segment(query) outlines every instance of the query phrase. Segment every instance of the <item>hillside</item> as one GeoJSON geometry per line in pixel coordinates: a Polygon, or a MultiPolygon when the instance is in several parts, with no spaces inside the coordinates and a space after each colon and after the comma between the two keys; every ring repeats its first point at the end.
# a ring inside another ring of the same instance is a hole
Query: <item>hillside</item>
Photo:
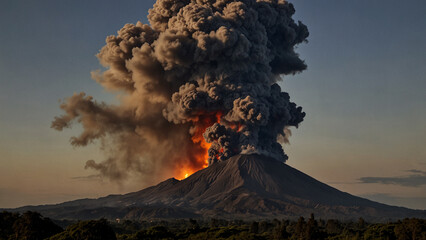
{"type": "Polygon", "coordinates": [[[246,219],[271,218],[294,218],[300,216],[307,216],[311,213],[320,218],[355,219],[360,217],[377,221],[410,217],[426,218],[426,211],[411,210],[406,208],[390,206],[354,196],[331,187],[285,164],[264,156],[256,155],[238,155],[226,161],[220,162],[197,172],[182,181],[171,178],[157,185],[135,192],[122,195],[112,195],[96,199],[82,199],[54,205],[31,206],[14,209],[18,211],[31,210],[39,211],[44,215],[52,218],[87,219],[103,217],[112,219],[119,218],[137,219],[156,218],[242,218],[246,219]]]}

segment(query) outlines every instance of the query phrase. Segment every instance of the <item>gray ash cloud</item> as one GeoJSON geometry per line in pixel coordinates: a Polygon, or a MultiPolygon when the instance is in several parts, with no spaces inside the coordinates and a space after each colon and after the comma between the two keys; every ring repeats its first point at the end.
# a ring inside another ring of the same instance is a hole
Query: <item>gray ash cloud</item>
{"type": "Polygon", "coordinates": [[[141,173],[151,177],[160,174],[170,174],[180,168],[201,169],[205,163],[199,159],[204,155],[208,145],[208,163],[212,164],[238,154],[261,153],[283,161],[288,160],[279,140],[285,141],[288,127],[298,127],[305,115],[301,108],[291,101],[288,93],[282,91],[277,82],[281,75],[294,74],[304,70],[306,66],[295,51],[295,46],[306,41],[309,33],[305,25],[292,19],[295,10],[292,4],[281,0],[158,0],[150,10],[148,17],[150,24],[127,24],[114,36],[107,37],[106,44],[97,55],[101,63],[108,70],[93,72],[93,78],[105,88],[121,94],[120,104],[116,106],[99,103],[83,93],[76,94],[65,100],[61,106],[65,114],[55,118],[51,126],[59,131],[77,122],[84,126],[81,135],[72,138],[71,143],[76,146],[83,146],[98,140],[109,155],[108,159],[100,163],[89,161],[86,166],[97,170],[105,176],[119,180],[124,179],[131,173],[141,173]]]}

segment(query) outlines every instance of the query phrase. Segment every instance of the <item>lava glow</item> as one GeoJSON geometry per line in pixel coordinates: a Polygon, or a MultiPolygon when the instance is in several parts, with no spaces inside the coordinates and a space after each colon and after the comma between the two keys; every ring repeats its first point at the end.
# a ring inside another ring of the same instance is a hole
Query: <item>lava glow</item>
{"type": "Polygon", "coordinates": [[[177,171],[176,178],[180,180],[184,179],[191,175],[195,172],[202,169],[208,167],[208,160],[209,156],[208,151],[212,143],[207,143],[204,138],[203,135],[207,128],[215,123],[215,122],[220,123],[222,115],[221,111],[216,113],[208,115],[200,119],[196,124],[192,130],[193,130],[191,139],[193,143],[199,145],[200,149],[200,152],[192,155],[195,155],[195,161],[188,161],[190,165],[183,166],[177,171]]]}
{"type": "MultiPolygon", "coordinates": [[[[207,128],[211,126],[215,123],[221,123],[222,118],[223,114],[222,112],[213,112],[215,113],[206,114],[197,121],[191,131],[192,136],[191,139],[193,143],[199,146],[199,151],[196,153],[192,152],[190,155],[196,159],[189,160],[191,161],[186,161],[187,165],[181,166],[176,168],[176,179],[182,180],[188,177],[197,171],[208,167],[209,165],[208,161],[209,157],[208,151],[213,143],[209,143],[204,139],[203,135],[207,128]]],[[[224,121],[222,124],[232,129],[237,132],[243,131],[243,124],[239,123],[224,121]]],[[[219,159],[224,150],[220,149],[218,154],[216,154],[215,158],[219,159]]]]}

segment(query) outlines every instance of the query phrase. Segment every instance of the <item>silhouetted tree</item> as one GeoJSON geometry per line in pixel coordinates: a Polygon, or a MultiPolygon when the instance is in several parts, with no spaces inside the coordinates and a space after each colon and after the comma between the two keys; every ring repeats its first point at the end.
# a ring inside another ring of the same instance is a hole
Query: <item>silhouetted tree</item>
{"type": "Polygon", "coordinates": [[[414,219],[416,218],[409,219],[407,218],[402,221],[398,221],[396,225],[394,230],[396,236],[398,240],[413,239],[426,239],[426,220],[424,219],[414,219]]]}
{"type": "Polygon", "coordinates": [[[250,233],[255,233],[256,235],[259,231],[259,223],[255,221],[254,220],[251,224],[249,229],[250,233]]]}
{"type": "Polygon", "coordinates": [[[214,228],[219,227],[219,220],[214,218],[213,217],[210,221],[210,228],[214,228]]]}
{"type": "Polygon", "coordinates": [[[16,219],[12,227],[15,234],[15,239],[31,240],[44,239],[63,231],[63,229],[57,225],[52,222],[49,218],[43,218],[39,213],[35,212],[28,211],[21,215],[18,219],[16,219]]]}
{"type": "Polygon", "coordinates": [[[145,230],[141,231],[136,234],[136,239],[139,240],[152,240],[169,239],[173,239],[174,237],[173,233],[170,232],[166,227],[162,226],[155,226],[145,230]]]}
{"type": "Polygon", "coordinates": [[[364,240],[396,240],[394,229],[395,226],[392,224],[371,224],[364,233],[364,240]]]}
{"type": "Polygon", "coordinates": [[[261,221],[259,224],[258,233],[261,233],[259,234],[266,232],[268,232],[273,226],[272,224],[266,221],[261,221]]]}
{"type": "Polygon", "coordinates": [[[14,235],[14,231],[13,226],[16,220],[18,220],[20,216],[18,213],[13,213],[4,211],[0,213],[0,239],[9,239],[10,236],[14,235]]]}
{"type": "Polygon", "coordinates": [[[199,225],[197,221],[193,219],[191,219],[189,220],[190,228],[191,230],[198,229],[199,229],[199,225]]]}
{"type": "Polygon", "coordinates": [[[333,219],[329,219],[326,224],[326,229],[327,234],[332,235],[336,235],[341,234],[342,230],[342,229],[339,222],[338,221],[333,219]]]}
{"type": "Polygon", "coordinates": [[[306,225],[305,229],[304,238],[307,239],[319,239],[319,231],[318,224],[314,217],[314,215],[315,214],[311,213],[310,217],[306,225]]]}
{"type": "Polygon", "coordinates": [[[99,220],[81,221],[68,227],[65,231],[50,238],[49,240],[72,240],[76,239],[81,240],[116,240],[116,235],[111,227],[105,219],[101,219],[99,220]]]}
{"type": "Polygon", "coordinates": [[[304,237],[306,225],[305,219],[302,217],[300,217],[297,222],[296,224],[295,231],[295,237],[298,239],[305,239],[304,237]]]}
{"type": "Polygon", "coordinates": [[[411,238],[410,233],[405,224],[399,220],[398,221],[396,225],[394,230],[396,238],[399,240],[411,240],[411,238]]]}
{"type": "Polygon", "coordinates": [[[275,227],[273,235],[273,238],[277,240],[286,239],[288,239],[291,235],[291,234],[287,232],[287,228],[289,224],[289,222],[288,220],[284,221],[284,219],[280,224],[275,227]]]}
{"type": "Polygon", "coordinates": [[[363,229],[367,226],[366,225],[365,221],[361,216],[358,221],[358,225],[357,223],[359,229],[363,229]]]}

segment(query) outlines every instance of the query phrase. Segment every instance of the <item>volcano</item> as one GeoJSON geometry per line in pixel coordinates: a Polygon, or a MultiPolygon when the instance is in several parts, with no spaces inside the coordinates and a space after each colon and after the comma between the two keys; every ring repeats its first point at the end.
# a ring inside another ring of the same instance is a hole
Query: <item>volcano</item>
{"type": "Polygon", "coordinates": [[[308,216],[312,212],[318,217],[329,219],[356,219],[360,217],[370,220],[380,221],[410,217],[426,218],[426,211],[408,209],[401,207],[390,206],[354,196],[331,187],[281,162],[269,157],[254,154],[252,155],[238,155],[199,171],[181,181],[172,178],[158,184],[140,191],[121,195],[111,195],[96,199],[83,199],[52,205],[22,207],[14,210],[21,211],[30,210],[37,211],[46,216],[57,219],[89,219],[103,217],[111,219],[119,218],[139,220],[147,219],[184,218],[264,219],[281,218],[295,218],[301,216],[308,216]]]}

